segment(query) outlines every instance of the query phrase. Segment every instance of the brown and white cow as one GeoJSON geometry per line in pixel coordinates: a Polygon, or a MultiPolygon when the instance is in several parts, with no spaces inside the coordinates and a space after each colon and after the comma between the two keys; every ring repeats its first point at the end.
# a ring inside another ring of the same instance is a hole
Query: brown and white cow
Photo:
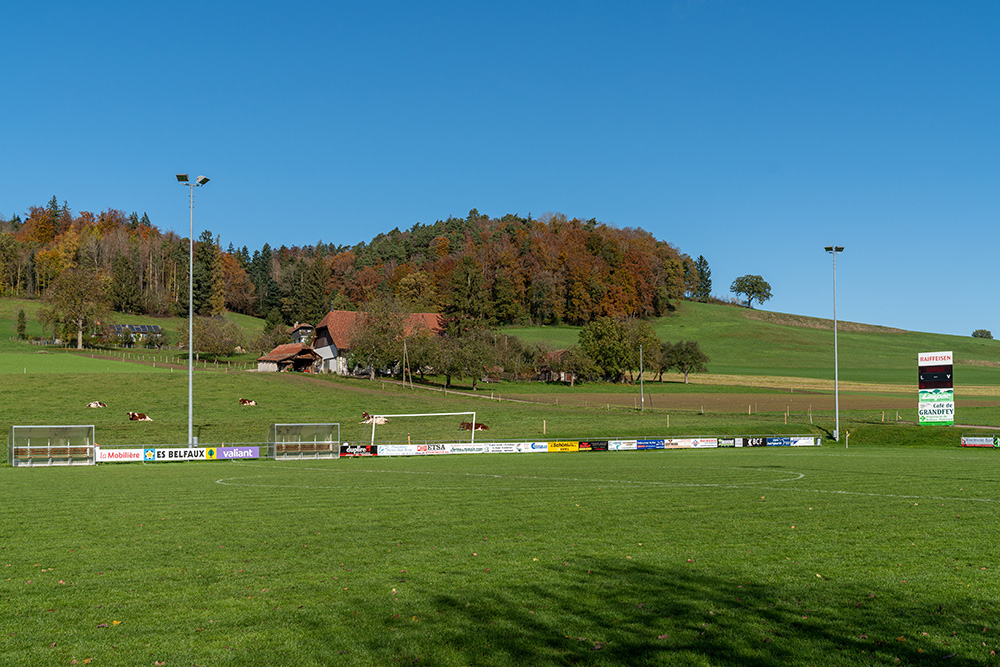
{"type": "Polygon", "coordinates": [[[249,406],[256,406],[257,404],[255,400],[250,399],[241,398],[239,399],[239,403],[240,405],[249,406]]]}
{"type": "Polygon", "coordinates": [[[129,411],[128,416],[131,421],[153,421],[150,417],[143,413],[140,413],[129,411]]]}
{"type": "Polygon", "coordinates": [[[100,401],[93,401],[89,403],[88,403],[86,407],[91,408],[106,408],[107,406],[106,404],[100,401]]]}
{"type": "MultiPolygon", "coordinates": [[[[473,430],[473,424],[470,422],[461,422],[459,426],[460,430],[473,430]]],[[[478,431],[483,430],[481,431],[489,430],[489,427],[483,423],[478,422],[474,424],[474,430],[478,431]]]]}
{"type": "Polygon", "coordinates": [[[359,423],[368,424],[372,424],[372,423],[381,425],[387,423],[387,418],[382,416],[377,416],[369,415],[366,411],[362,411],[362,421],[359,423]]]}

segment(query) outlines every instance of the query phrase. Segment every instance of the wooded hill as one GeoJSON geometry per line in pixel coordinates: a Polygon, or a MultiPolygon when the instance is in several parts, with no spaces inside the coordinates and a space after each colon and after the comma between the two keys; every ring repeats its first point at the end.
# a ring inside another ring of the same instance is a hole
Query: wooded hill
{"type": "MultiPolygon", "coordinates": [[[[621,229],[593,220],[568,219],[560,214],[537,219],[508,215],[494,219],[473,210],[466,216],[391,231],[349,248],[335,243],[273,248],[221,247],[220,239],[206,229],[195,242],[194,305],[197,315],[217,315],[227,310],[287,322],[316,322],[331,308],[356,309],[377,296],[393,296],[412,310],[458,314],[500,324],[584,324],[598,317],[663,316],[699,287],[694,261],[671,244],[635,227],[621,229]]],[[[101,285],[114,311],[131,314],[187,316],[188,241],[172,232],[161,232],[147,217],[111,209],[97,214],[86,211],[75,214],[55,197],[45,206],[31,206],[25,217],[0,218],[0,296],[39,297],[67,271],[72,271],[74,280],[90,280],[101,285]]]]}

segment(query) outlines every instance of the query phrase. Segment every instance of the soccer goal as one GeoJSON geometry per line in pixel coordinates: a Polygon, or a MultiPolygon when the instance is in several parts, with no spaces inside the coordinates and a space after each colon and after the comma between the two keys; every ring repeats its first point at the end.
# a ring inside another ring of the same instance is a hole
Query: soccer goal
{"type": "Polygon", "coordinates": [[[8,444],[9,448],[8,461],[15,466],[95,465],[94,425],[11,425],[8,444]]]}
{"type": "Polygon", "coordinates": [[[293,460],[338,458],[340,454],[340,423],[299,423],[297,424],[272,424],[268,433],[268,457],[275,460],[293,460]]]}
{"type": "MultiPolygon", "coordinates": [[[[424,428],[423,436],[431,435],[431,438],[424,437],[420,439],[443,440],[441,439],[456,440],[449,434],[468,428],[472,442],[475,442],[475,431],[484,425],[477,425],[476,418],[476,412],[472,411],[464,412],[426,413],[392,414],[370,415],[369,419],[372,425],[371,444],[375,444],[376,426],[380,424],[389,424],[391,419],[394,426],[394,431],[399,432],[399,425],[395,423],[398,419],[421,418],[433,418],[463,416],[471,417],[468,421],[460,421],[457,430],[453,421],[448,421],[447,426],[439,420],[431,427],[424,428]]],[[[411,435],[407,433],[407,440],[411,435]]]]}

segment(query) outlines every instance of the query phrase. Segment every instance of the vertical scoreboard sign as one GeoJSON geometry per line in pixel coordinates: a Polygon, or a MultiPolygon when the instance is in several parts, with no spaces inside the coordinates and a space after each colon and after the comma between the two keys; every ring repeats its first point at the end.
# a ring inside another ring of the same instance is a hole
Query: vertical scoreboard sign
{"type": "Polygon", "coordinates": [[[918,353],[919,392],[918,411],[920,424],[941,425],[953,425],[955,408],[953,386],[953,352],[944,352],[918,353]]]}

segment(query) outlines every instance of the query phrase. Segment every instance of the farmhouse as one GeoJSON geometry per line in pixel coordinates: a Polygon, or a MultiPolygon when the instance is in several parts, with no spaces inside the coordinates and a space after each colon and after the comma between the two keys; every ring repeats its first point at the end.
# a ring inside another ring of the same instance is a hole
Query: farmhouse
{"type": "Polygon", "coordinates": [[[576,376],[572,371],[568,371],[563,369],[566,362],[565,358],[569,350],[562,349],[549,352],[540,360],[540,365],[539,372],[531,379],[535,381],[550,382],[568,382],[575,385],[576,376]]]}
{"type": "Polygon", "coordinates": [[[312,340],[314,332],[314,328],[311,324],[305,323],[300,323],[296,322],[290,330],[289,334],[293,343],[309,344],[312,340]]]}
{"type": "MultiPolygon", "coordinates": [[[[346,375],[350,372],[349,355],[352,330],[358,321],[365,316],[363,312],[336,310],[328,313],[316,327],[313,345],[320,358],[319,371],[325,373],[329,372],[346,375]]],[[[404,326],[406,336],[423,329],[439,336],[443,331],[442,315],[435,313],[415,313],[408,316],[404,326]]]]}
{"type": "Polygon", "coordinates": [[[157,325],[114,324],[109,324],[107,330],[123,338],[130,337],[133,344],[137,343],[141,343],[148,337],[152,335],[161,335],[162,331],[161,327],[157,325]]]}
{"type": "Polygon", "coordinates": [[[279,345],[266,355],[257,358],[259,372],[268,372],[292,371],[297,372],[312,372],[320,357],[312,348],[300,343],[288,343],[290,344],[279,345]]]}

